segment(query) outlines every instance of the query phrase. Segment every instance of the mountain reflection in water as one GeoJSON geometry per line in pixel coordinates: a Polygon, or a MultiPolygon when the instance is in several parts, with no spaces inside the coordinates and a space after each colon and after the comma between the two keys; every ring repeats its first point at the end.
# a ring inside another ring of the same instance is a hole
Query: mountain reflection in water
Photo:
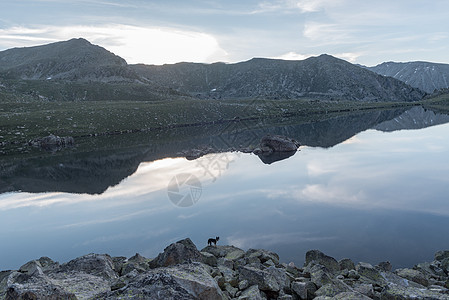
{"type": "MultiPolygon", "coordinates": [[[[271,133],[287,135],[300,141],[303,145],[295,155],[270,165],[263,164],[256,155],[233,152],[209,154],[192,161],[181,158],[170,158],[190,145],[206,144],[218,136],[200,136],[197,141],[168,141],[157,145],[147,144],[140,148],[123,150],[115,154],[107,151],[74,156],[59,154],[40,162],[36,159],[1,169],[12,177],[2,175],[2,190],[7,193],[0,195],[0,238],[3,242],[0,269],[17,268],[26,261],[46,255],[61,262],[91,252],[130,256],[137,252],[152,258],[169,243],[189,236],[201,249],[209,237],[219,235],[222,243],[244,248],[264,248],[279,252],[282,261],[301,264],[308,249],[319,249],[336,258],[349,257],[355,261],[377,262],[390,259],[395,267],[412,265],[417,262],[431,260],[434,252],[446,248],[449,241],[446,231],[449,225],[448,178],[449,124],[414,130],[404,130],[410,122],[415,127],[420,120],[413,115],[425,116],[426,124],[448,123],[449,117],[418,108],[404,114],[398,111],[378,112],[343,116],[317,122],[273,127],[271,133]],[[171,202],[167,193],[168,183],[179,174],[193,174],[201,183],[201,196],[193,206],[179,208],[171,202]],[[400,124],[395,132],[380,132],[390,130],[393,124],[400,124]],[[373,126],[378,130],[365,130],[373,126]]],[[[255,128],[256,135],[267,131],[255,128]]]]}
{"type": "MultiPolygon", "coordinates": [[[[2,167],[0,171],[0,192],[22,191],[35,193],[52,191],[57,192],[101,194],[109,187],[116,185],[136,171],[140,163],[153,161],[170,157],[181,157],[183,151],[205,145],[211,146],[218,152],[225,151],[232,147],[237,148],[242,145],[250,145],[255,146],[262,136],[268,133],[287,136],[295,139],[305,146],[330,148],[369,128],[387,131],[411,128],[422,128],[433,125],[449,122],[449,116],[432,112],[419,107],[415,107],[405,113],[403,109],[357,113],[329,118],[325,116],[315,122],[306,121],[299,119],[289,119],[287,124],[258,124],[238,123],[228,132],[229,126],[216,126],[200,128],[179,128],[174,130],[144,134],[133,134],[114,137],[113,145],[106,145],[102,150],[86,151],[65,151],[52,155],[39,155],[35,157],[1,161],[2,167]],[[130,137],[139,143],[129,142],[130,137]]],[[[261,157],[262,162],[271,163],[285,157],[261,157]]]]}

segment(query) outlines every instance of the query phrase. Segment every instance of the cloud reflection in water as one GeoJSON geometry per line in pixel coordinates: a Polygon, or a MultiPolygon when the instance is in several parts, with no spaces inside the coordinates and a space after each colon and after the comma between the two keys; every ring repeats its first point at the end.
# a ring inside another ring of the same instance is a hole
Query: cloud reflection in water
{"type": "Polygon", "coordinates": [[[307,249],[318,248],[338,258],[345,256],[374,263],[376,259],[389,259],[399,266],[430,259],[434,251],[442,249],[449,241],[444,231],[449,225],[448,179],[449,125],[441,125],[417,131],[399,131],[388,133],[368,130],[330,149],[304,147],[291,158],[268,165],[263,164],[256,155],[228,153],[226,157],[213,154],[191,161],[181,158],[166,159],[148,163],[142,163],[134,174],[100,195],[53,193],[34,194],[26,193],[12,193],[0,195],[0,240],[5,241],[0,269],[17,268],[21,263],[44,255],[64,261],[89,252],[107,253],[130,256],[137,252],[147,256],[154,256],[172,241],[190,236],[200,249],[206,245],[207,238],[218,235],[231,244],[245,248],[266,248],[279,252],[283,261],[292,260],[300,264],[307,249]],[[180,173],[192,173],[200,179],[203,188],[200,200],[192,207],[178,208],[169,201],[166,190],[171,178],[180,173]],[[404,249],[408,251],[406,255],[397,253],[404,249]]]}

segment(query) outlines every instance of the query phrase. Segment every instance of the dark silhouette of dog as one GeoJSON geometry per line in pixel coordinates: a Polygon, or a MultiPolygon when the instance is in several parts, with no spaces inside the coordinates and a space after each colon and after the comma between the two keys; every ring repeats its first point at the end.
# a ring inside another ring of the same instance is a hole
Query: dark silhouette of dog
{"type": "Polygon", "coordinates": [[[213,243],[216,247],[216,243],[217,243],[219,239],[218,235],[215,239],[213,238],[208,239],[208,245],[211,246],[212,246],[213,243]]]}

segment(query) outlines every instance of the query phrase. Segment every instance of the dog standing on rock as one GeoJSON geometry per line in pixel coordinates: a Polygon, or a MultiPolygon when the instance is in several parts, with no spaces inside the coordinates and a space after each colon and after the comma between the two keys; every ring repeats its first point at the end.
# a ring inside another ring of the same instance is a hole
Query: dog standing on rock
{"type": "Polygon", "coordinates": [[[213,238],[209,238],[208,241],[208,245],[211,246],[212,246],[213,243],[215,247],[217,242],[218,242],[219,238],[218,235],[215,239],[213,238]]]}

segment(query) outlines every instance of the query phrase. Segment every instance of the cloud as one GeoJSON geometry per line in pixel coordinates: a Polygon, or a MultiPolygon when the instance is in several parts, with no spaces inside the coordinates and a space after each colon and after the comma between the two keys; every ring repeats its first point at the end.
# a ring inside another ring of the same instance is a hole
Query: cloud
{"type": "Polygon", "coordinates": [[[266,234],[257,234],[251,233],[250,235],[236,234],[227,238],[227,243],[236,247],[244,249],[253,248],[268,248],[275,245],[287,245],[292,243],[292,240],[294,243],[303,242],[317,241],[328,240],[333,240],[337,238],[332,236],[326,237],[319,237],[313,236],[309,233],[305,232],[292,232],[284,233],[276,232],[278,233],[266,234]]]}
{"type": "Polygon", "coordinates": [[[204,32],[185,30],[167,27],[146,27],[116,24],[107,24],[95,26],[50,26],[28,27],[13,27],[0,30],[0,48],[5,49],[20,46],[34,46],[38,43],[42,44],[79,37],[83,37],[95,44],[99,44],[107,49],[124,58],[129,63],[138,63],[155,64],[174,63],[182,61],[195,62],[213,62],[226,60],[227,54],[220,46],[217,40],[214,36],[204,32]]]}
{"type": "MultiPolygon", "coordinates": [[[[318,56],[323,53],[317,54],[302,54],[294,52],[290,52],[274,57],[271,57],[275,59],[290,60],[304,60],[308,58],[318,56]]],[[[343,53],[335,53],[337,54],[328,53],[338,58],[354,63],[362,54],[361,52],[351,53],[353,52],[347,52],[343,53]]]]}
{"type": "Polygon", "coordinates": [[[316,12],[322,10],[323,10],[328,7],[332,7],[341,5],[346,1],[342,0],[299,0],[301,1],[297,1],[296,5],[303,13],[312,12],[316,12]]]}
{"type": "Polygon", "coordinates": [[[436,33],[430,34],[428,38],[430,42],[436,42],[448,39],[449,38],[449,34],[446,32],[434,32],[436,33]]]}
{"type": "MultiPolygon", "coordinates": [[[[204,187],[216,181],[216,179],[228,172],[229,164],[236,160],[239,155],[235,153],[221,153],[219,154],[209,154],[192,161],[182,158],[168,158],[151,162],[145,162],[141,163],[135,173],[123,180],[120,184],[110,187],[101,195],[72,194],[58,192],[40,193],[36,194],[32,193],[7,193],[0,195],[0,211],[4,211],[28,207],[48,207],[56,205],[75,205],[83,202],[102,203],[103,208],[122,207],[146,202],[150,199],[154,199],[151,195],[154,193],[162,192],[167,201],[168,207],[164,206],[163,209],[169,209],[173,208],[166,193],[167,186],[174,176],[183,173],[187,173],[196,176],[204,187]],[[127,198],[131,193],[133,197],[124,202],[120,199],[127,198]]],[[[180,215],[179,218],[189,218],[194,217],[193,215],[180,215]]],[[[116,219],[109,220],[100,220],[97,222],[109,222],[116,221],[116,219]]],[[[152,210],[161,208],[159,207],[152,207],[152,210]]],[[[129,218],[123,214],[122,218],[129,218]]],[[[140,213],[147,213],[145,210],[140,213]]]]}
{"type": "Polygon", "coordinates": [[[291,60],[302,60],[306,59],[310,57],[317,56],[317,55],[304,54],[300,54],[295,52],[289,52],[272,58],[276,59],[291,60]]]}
{"type": "Polygon", "coordinates": [[[308,13],[321,11],[333,7],[342,5],[347,0],[283,0],[278,0],[276,1],[268,1],[260,2],[257,9],[253,11],[254,14],[259,13],[277,12],[290,13],[294,13],[298,11],[298,10],[302,13],[308,13]]]}
{"type": "MultiPolygon", "coordinates": [[[[71,0],[72,4],[88,5],[97,6],[109,6],[123,8],[138,8],[138,6],[134,4],[132,4],[128,1],[116,1],[112,0],[108,1],[102,0],[71,0]]],[[[67,4],[67,0],[31,0],[31,2],[41,2],[67,4]]]]}
{"type": "Polygon", "coordinates": [[[343,59],[352,63],[356,62],[359,57],[363,55],[362,54],[361,52],[346,52],[342,53],[338,53],[333,55],[338,58],[343,59]]]}
{"type": "Polygon", "coordinates": [[[110,215],[92,220],[81,221],[76,223],[65,224],[60,228],[67,228],[80,227],[96,225],[101,224],[113,223],[128,220],[134,219],[139,216],[143,216],[148,217],[156,215],[161,214],[172,209],[168,206],[163,207],[154,207],[149,209],[141,210],[129,213],[120,212],[119,214],[114,215],[110,215]]]}
{"type": "Polygon", "coordinates": [[[319,45],[323,45],[338,44],[345,43],[349,41],[352,42],[351,38],[351,34],[354,30],[347,28],[343,27],[338,24],[313,22],[309,22],[304,25],[303,35],[307,38],[315,42],[315,46],[319,45]]]}
{"type": "Polygon", "coordinates": [[[309,201],[323,203],[337,203],[340,205],[349,205],[365,203],[367,198],[364,192],[360,190],[358,191],[350,191],[344,188],[331,184],[327,185],[319,184],[308,184],[302,189],[298,195],[299,199],[309,201]]]}

